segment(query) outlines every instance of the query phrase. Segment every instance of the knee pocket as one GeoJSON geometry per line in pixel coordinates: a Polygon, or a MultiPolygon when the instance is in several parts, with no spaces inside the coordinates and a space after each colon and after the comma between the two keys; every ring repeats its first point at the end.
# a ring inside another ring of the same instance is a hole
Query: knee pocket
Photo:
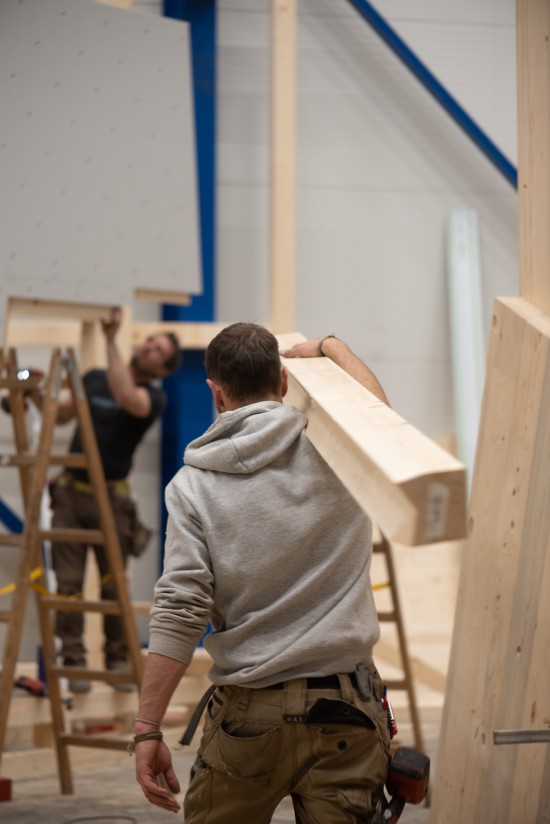
{"type": "Polygon", "coordinates": [[[202,759],[214,769],[222,771],[236,779],[265,787],[270,785],[275,767],[278,761],[281,745],[282,730],[280,726],[272,726],[265,730],[258,729],[258,725],[238,725],[232,724],[230,732],[225,723],[217,728],[200,753],[202,759]]]}

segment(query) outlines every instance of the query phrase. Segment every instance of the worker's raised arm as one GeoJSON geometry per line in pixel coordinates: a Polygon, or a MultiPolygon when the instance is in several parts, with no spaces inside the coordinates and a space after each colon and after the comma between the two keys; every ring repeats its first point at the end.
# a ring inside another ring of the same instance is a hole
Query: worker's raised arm
{"type": "Polygon", "coordinates": [[[137,382],[131,365],[125,363],[122,358],[116,342],[116,336],[119,330],[122,318],[121,310],[117,308],[112,311],[111,317],[107,320],[101,320],[102,330],[106,340],[107,364],[107,381],[112,394],[117,403],[128,413],[137,417],[147,417],[151,411],[151,399],[149,391],[137,382]]]}
{"type": "Polygon", "coordinates": [[[388,406],[389,404],[387,397],[381,385],[370,368],[354,354],[346,343],[331,335],[308,340],[295,345],[287,350],[281,351],[281,356],[285,358],[328,357],[342,369],[388,406]]]}

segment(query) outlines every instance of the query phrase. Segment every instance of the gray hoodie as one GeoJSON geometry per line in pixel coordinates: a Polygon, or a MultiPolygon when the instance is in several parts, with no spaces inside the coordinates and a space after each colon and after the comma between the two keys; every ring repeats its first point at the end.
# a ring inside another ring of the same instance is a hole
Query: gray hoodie
{"type": "Polygon", "coordinates": [[[368,663],[380,633],[369,578],[372,549],[370,521],[305,436],[306,418],[295,408],[266,400],[221,414],[211,427],[185,449],[185,464],[166,488],[168,520],[164,571],[155,588],[155,603],[151,611],[149,650],[188,663],[210,620],[212,629],[203,643],[215,662],[209,675],[214,683],[263,687],[287,679],[354,671],[358,663],[368,663]]]}

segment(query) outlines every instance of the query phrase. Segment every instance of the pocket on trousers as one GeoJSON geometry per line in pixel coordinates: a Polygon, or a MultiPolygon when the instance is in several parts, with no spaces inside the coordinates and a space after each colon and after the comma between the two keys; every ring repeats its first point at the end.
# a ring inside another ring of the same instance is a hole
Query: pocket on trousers
{"type": "Polygon", "coordinates": [[[315,762],[309,773],[310,781],[316,785],[328,784],[346,786],[359,784],[374,788],[384,784],[387,770],[387,759],[380,744],[378,732],[364,727],[336,726],[329,728],[318,728],[314,748],[315,762]]]}
{"type": "Polygon", "coordinates": [[[240,731],[238,726],[232,725],[231,733],[222,727],[218,727],[215,733],[201,752],[202,759],[213,768],[222,771],[239,780],[265,787],[270,785],[280,752],[282,731],[280,726],[272,727],[258,734],[250,734],[250,730],[243,727],[240,731]]]}

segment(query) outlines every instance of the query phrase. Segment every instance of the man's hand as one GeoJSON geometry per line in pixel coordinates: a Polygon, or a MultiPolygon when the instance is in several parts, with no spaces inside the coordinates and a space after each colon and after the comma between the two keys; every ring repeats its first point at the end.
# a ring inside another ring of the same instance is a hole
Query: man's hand
{"type": "Polygon", "coordinates": [[[122,310],[118,307],[114,307],[111,311],[111,316],[107,319],[101,319],[102,330],[108,342],[109,341],[113,341],[120,327],[122,320],[122,310]]]}
{"type": "Polygon", "coordinates": [[[348,345],[333,335],[323,336],[296,344],[289,349],[279,352],[282,358],[303,358],[324,356],[329,358],[380,400],[389,406],[386,394],[374,374],[366,364],[362,361],[349,349],[348,345]]]}
{"type": "Polygon", "coordinates": [[[296,344],[289,349],[280,352],[280,356],[287,358],[317,357],[320,356],[318,351],[320,342],[325,338],[320,337],[296,344]]]}
{"type": "Polygon", "coordinates": [[[180,810],[180,805],[174,795],[180,792],[180,785],[173,768],[171,755],[167,746],[161,741],[142,741],[136,748],[136,777],[146,798],[150,803],[172,812],[176,813],[180,810]]]}

